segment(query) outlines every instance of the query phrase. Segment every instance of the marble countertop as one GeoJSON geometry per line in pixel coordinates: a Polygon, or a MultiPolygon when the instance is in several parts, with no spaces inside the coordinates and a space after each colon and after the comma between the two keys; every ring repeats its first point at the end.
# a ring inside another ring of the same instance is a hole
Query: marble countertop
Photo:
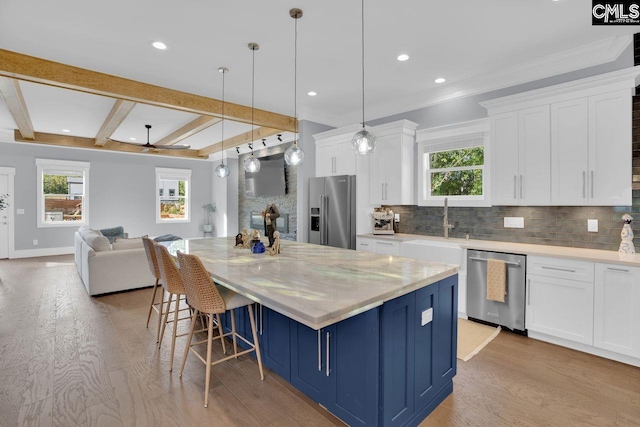
{"type": "Polygon", "coordinates": [[[621,254],[616,251],[611,251],[570,247],[544,245],[515,243],[499,241],[477,240],[473,239],[469,240],[456,238],[444,239],[443,237],[435,236],[406,234],[382,235],[365,234],[357,237],[381,239],[390,239],[401,242],[420,240],[436,242],[446,242],[459,244],[461,248],[501,252],[575,259],[596,262],[600,262],[640,267],[640,254],[621,254]]]}
{"type": "Polygon", "coordinates": [[[177,250],[196,255],[200,258],[214,280],[247,297],[316,330],[381,305],[385,302],[458,273],[458,266],[426,261],[323,246],[299,242],[281,241],[282,253],[276,256],[265,254],[253,254],[247,249],[234,248],[235,238],[190,239],[164,243],[175,256],[177,250]]]}

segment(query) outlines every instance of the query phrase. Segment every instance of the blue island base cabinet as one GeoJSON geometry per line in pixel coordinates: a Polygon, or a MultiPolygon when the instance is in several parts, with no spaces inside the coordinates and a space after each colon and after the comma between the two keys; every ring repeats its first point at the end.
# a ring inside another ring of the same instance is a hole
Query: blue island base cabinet
{"type": "MultiPolygon", "coordinates": [[[[457,328],[457,274],[388,302],[383,305],[319,330],[314,330],[265,307],[256,308],[258,333],[264,364],[350,426],[416,426],[430,414],[453,390],[452,380],[456,372],[457,328]]],[[[252,341],[247,309],[236,310],[235,316],[238,332],[252,341]]],[[[230,317],[223,318],[225,329],[230,327],[230,317]]]]}

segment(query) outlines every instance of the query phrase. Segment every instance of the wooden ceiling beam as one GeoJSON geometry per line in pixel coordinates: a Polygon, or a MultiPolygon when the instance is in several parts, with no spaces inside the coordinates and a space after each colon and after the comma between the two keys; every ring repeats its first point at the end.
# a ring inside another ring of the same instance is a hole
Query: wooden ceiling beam
{"type": "Polygon", "coordinates": [[[117,99],[111,110],[97,134],[95,138],[95,145],[100,146],[104,146],[115,131],[124,120],[136,104],[134,102],[117,99]]]}
{"type": "MultiPolygon", "coordinates": [[[[43,133],[35,132],[35,139],[31,140],[25,139],[17,128],[14,132],[15,141],[58,146],[81,148],[119,152],[142,153],[144,148],[140,146],[118,142],[110,140],[103,146],[95,146],[95,138],[87,138],[74,136],[43,133]]],[[[152,149],[144,154],[186,158],[204,158],[198,154],[197,150],[186,149],[156,150],[152,149]]]]}
{"type": "Polygon", "coordinates": [[[207,156],[218,152],[222,150],[223,144],[225,149],[233,148],[248,143],[277,134],[282,133],[282,130],[264,127],[253,130],[253,136],[251,131],[244,133],[228,139],[222,142],[211,145],[201,149],[198,152],[200,156],[207,156]]]}
{"type": "MultiPolygon", "coordinates": [[[[222,117],[222,102],[219,100],[166,88],[63,64],[6,50],[0,49],[0,76],[6,77],[99,95],[202,115],[222,117]]],[[[255,109],[253,121],[255,125],[296,132],[296,119],[292,117],[257,109],[255,109]]],[[[251,107],[225,102],[225,118],[235,121],[246,123],[252,123],[251,107]]]]}
{"type": "Polygon", "coordinates": [[[35,131],[18,81],[10,78],[0,77],[0,94],[4,100],[10,113],[17,125],[22,137],[29,140],[33,140],[35,131]]]}
{"type": "Polygon", "coordinates": [[[194,120],[155,143],[156,146],[163,145],[174,145],[181,141],[206,129],[221,121],[222,119],[210,116],[201,116],[194,120]]]}

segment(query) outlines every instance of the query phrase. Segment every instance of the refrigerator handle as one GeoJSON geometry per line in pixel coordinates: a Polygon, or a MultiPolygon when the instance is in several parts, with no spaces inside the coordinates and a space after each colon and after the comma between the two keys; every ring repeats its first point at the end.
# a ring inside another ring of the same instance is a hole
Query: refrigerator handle
{"type": "Polygon", "coordinates": [[[326,244],[325,240],[325,207],[324,209],[325,203],[325,197],[324,195],[320,195],[320,213],[319,217],[320,222],[319,226],[320,232],[320,242],[321,246],[326,244]]]}
{"type": "Polygon", "coordinates": [[[324,220],[324,243],[325,245],[329,245],[328,239],[329,235],[328,228],[328,223],[329,209],[328,205],[330,201],[328,196],[324,195],[324,208],[323,212],[324,220]]]}

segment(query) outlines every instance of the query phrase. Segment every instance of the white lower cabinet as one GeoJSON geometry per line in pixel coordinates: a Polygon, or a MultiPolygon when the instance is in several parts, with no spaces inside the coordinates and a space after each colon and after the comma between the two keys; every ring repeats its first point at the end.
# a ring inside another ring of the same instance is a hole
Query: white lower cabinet
{"type": "Polygon", "coordinates": [[[634,357],[640,358],[640,267],[631,267],[616,265],[596,263],[595,268],[595,294],[594,317],[594,346],[599,348],[634,357]]]}
{"type": "Polygon", "coordinates": [[[392,241],[389,239],[383,239],[367,238],[357,237],[356,247],[358,251],[359,250],[381,254],[385,255],[400,256],[401,249],[401,245],[399,241],[392,241]]]}
{"type": "Polygon", "coordinates": [[[528,330],[545,334],[589,345],[593,345],[593,325],[594,319],[593,310],[594,294],[593,289],[595,285],[591,282],[586,282],[534,275],[527,275],[527,284],[526,326],[528,330]]]}

